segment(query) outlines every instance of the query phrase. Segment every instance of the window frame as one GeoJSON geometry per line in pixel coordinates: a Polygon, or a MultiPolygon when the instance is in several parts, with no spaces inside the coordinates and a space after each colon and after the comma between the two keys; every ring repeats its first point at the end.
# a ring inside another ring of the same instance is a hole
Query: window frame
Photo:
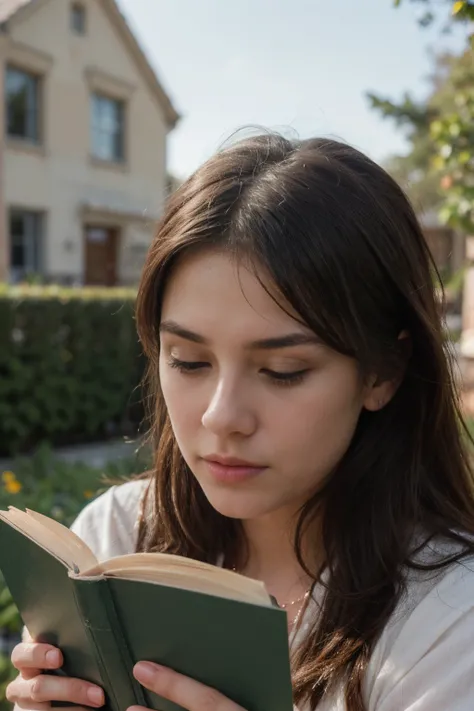
{"type": "Polygon", "coordinates": [[[85,5],[83,3],[75,1],[71,3],[70,10],[70,29],[72,33],[80,37],[87,35],[87,13],[85,5]]]}
{"type": "Polygon", "coordinates": [[[43,140],[42,131],[42,75],[11,63],[5,64],[5,89],[4,93],[5,111],[5,132],[6,138],[16,141],[20,141],[35,145],[41,145],[43,140]],[[9,87],[9,80],[14,81],[15,74],[17,78],[21,77],[26,78],[27,82],[26,87],[27,94],[26,99],[26,117],[24,120],[26,129],[24,134],[16,133],[12,132],[10,128],[10,103],[13,92],[9,87]]]}
{"type": "Polygon", "coordinates": [[[126,101],[122,99],[94,89],[90,95],[90,145],[91,157],[96,161],[121,166],[126,165],[127,158],[126,153],[126,116],[127,108],[126,101]],[[104,152],[101,148],[101,142],[105,137],[105,143],[112,141],[113,150],[104,152]],[[105,127],[108,120],[116,123],[116,130],[105,127]],[[107,110],[113,107],[116,111],[115,117],[107,116],[107,110]]]}
{"type": "Polygon", "coordinates": [[[44,275],[44,267],[45,229],[45,215],[43,211],[16,206],[10,206],[8,213],[9,239],[10,271],[11,280],[15,282],[21,281],[26,277],[33,275],[44,275]],[[21,249],[26,256],[23,265],[14,265],[13,252],[15,248],[15,242],[20,240],[22,243],[21,249]],[[14,234],[12,221],[16,218],[20,218],[23,223],[23,229],[21,235],[14,234]]]}

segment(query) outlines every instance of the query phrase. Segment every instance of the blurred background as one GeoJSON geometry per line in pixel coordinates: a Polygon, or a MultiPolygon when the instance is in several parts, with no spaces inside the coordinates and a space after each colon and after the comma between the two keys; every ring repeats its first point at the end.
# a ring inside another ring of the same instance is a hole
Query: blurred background
{"type": "MultiPolygon", "coordinates": [[[[133,320],[135,294],[145,256],[167,196],[237,130],[267,126],[291,137],[328,136],[352,143],[387,168],[411,197],[437,264],[441,305],[446,323],[446,344],[454,357],[468,423],[474,412],[474,101],[473,0],[291,0],[76,0],[0,0],[0,347],[0,509],[10,505],[34,508],[68,525],[86,503],[111,482],[146,470],[151,461],[143,438],[146,431],[141,385],[143,362],[133,320]]],[[[0,708],[6,707],[3,690],[12,673],[8,657],[22,626],[8,592],[0,582],[0,708]]]]}

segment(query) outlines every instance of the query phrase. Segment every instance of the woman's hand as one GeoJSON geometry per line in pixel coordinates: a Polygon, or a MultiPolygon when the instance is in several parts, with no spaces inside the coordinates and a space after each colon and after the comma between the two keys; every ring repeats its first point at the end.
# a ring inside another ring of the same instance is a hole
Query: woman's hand
{"type": "MultiPolygon", "coordinates": [[[[204,685],[190,678],[169,669],[150,662],[141,662],[135,665],[133,672],[136,679],[146,688],[156,694],[179,705],[188,711],[244,711],[242,707],[231,701],[215,690],[204,685]]],[[[133,706],[127,711],[144,711],[143,707],[133,706]]]]}
{"type": "Polygon", "coordinates": [[[58,669],[63,665],[63,658],[60,650],[50,645],[31,642],[17,644],[12,653],[12,664],[19,672],[19,676],[7,687],[6,696],[9,701],[15,703],[18,708],[35,711],[50,709],[50,701],[63,701],[84,706],[98,708],[104,705],[104,694],[101,688],[80,679],[52,676],[41,672],[58,669]]]}

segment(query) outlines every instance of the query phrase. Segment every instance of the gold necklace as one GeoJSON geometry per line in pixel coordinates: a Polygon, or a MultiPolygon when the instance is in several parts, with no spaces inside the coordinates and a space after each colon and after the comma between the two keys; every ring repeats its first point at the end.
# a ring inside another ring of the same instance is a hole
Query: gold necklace
{"type": "MultiPolygon", "coordinates": [[[[288,601],[284,603],[281,603],[277,601],[279,608],[286,610],[296,604],[301,603],[300,607],[293,623],[292,624],[296,623],[311,592],[311,587],[306,590],[306,591],[303,595],[293,600],[288,601]]],[[[235,566],[232,566],[231,570],[234,572],[238,573],[238,572],[235,566]]]]}
{"type": "Polygon", "coordinates": [[[306,603],[309,597],[311,592],[311,588],[303,595],[303,600],[293,621],[288,621],[288,629],[291,630],[295,627],[296,629],[299,622],[302,614],[305,609],[306,603]]]}
{"type": "Polygon", "coordinates": [[[306,600],[309,596],[311,588],[310,588],[301,596],[293,600],[289,601],[285,603],[279,603],[279,607],[282,609],[286,609],[298,603],[304,604],[306,600]]]}

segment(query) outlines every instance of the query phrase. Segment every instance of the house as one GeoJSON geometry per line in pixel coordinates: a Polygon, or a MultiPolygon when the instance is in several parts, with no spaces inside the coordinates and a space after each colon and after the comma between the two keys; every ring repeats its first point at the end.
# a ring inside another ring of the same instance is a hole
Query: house
{"type": "Polygon", "coordinates": [[[436,210],[428,211],[420,217],[421,227],[437,268],[441,276],[445,286],[446,307],[448,313],[460,315],[462,304],[462,273],[465,265],[466,255],[466,236],[462,231],[456,230],[446,225],[441,224],[436,210]]]}
{"type": "Polygon", "coordinates": [[[440,223],[437,211],[433,210],[425,213],[421,218],[421,223],[425,238],[431,250],[435,262],[441,274],[449,278],[451,276],[462,268],[465,258],[465,235],[461,232],[457,231],[450,227],[440,223]]]}
{"type": "Polygon", "coordinates": [[[166,149],[167,135],[180,118],[114,0],[0,0],[0,97],[0,133],[5,137],[0,146],[0,280],[18,281],[37,274],[46,281],[67,284],[126,285],[136,283],[153,230],[167,192],[166,149]]]}

